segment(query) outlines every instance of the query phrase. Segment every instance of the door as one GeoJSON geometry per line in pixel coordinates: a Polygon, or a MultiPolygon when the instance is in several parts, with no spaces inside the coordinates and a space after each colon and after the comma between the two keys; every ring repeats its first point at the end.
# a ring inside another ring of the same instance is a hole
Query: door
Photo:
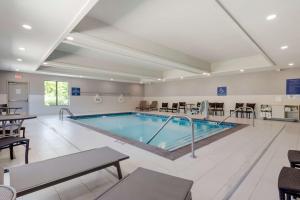
{"type": "Polygon", "coordinates": [[[19,113],[28,113],[28,83],[24,82],[8,82],[8,103],[9,107],[22,107],[22,109],[17,111],[19,113]]]}

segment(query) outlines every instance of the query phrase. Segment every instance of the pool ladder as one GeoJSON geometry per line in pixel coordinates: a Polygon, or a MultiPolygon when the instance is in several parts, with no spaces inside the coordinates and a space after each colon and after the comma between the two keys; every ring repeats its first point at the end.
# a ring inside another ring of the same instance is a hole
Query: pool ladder
{"type": "Polygon", "coordinates": [[[226,121],[226,120],[232,116],[232,114],[233,114],[239,111],[239,110],[246,109],[244,108],[249,109],[250,109],[252,113],[252,124],[253,128],[255,126],[254,113],[254,109],[251,107],[240,107],[234,110],[234,111],[230,113],[230,115],[226,117],[221,121],[216,124],[219,125],[226,121]]]}
{"type": "Polygon", "coordinates": [[[64,111],[66,111],[70,116],[74,116],[74,114],[67,108],[61,108],[59,112],[59,119],[62,120],[63,120],[64,111]]]}
{"type": "Polygon", "coordinates": [[[192,133],[191,150],[191,156],[192,158],[196,158],[194,150],[194,142],[195,138],[194,131],[194,126],[193,119],[187,116],[181,116],[171,115],[167,120],[159,129],[148,141],[147,144],[149,144],[160,132],[169,122],[172,118],[176,117],[180,118],[184,118],[188,120],[189,121],[192,128],[192,133]]]}

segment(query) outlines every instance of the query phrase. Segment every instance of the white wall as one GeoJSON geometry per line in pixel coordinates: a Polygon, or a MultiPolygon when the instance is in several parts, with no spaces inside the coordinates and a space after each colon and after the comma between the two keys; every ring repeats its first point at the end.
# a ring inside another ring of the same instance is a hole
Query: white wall
{"type": "MultiPolygon", "coordinates": [[[[287,104],[295,105],[300,105],[300,98],[299,96],[295,96],[291,97],[283,95],[233,95],[229,96],[180,96],[158,97],[145,97],[144,99],[148,101],[158,100],[160,106],[162,102],[168,102],[169,104],[175,102],[183,101],[189,103],[193,103],[195,104],[204,100],[208,100],[210,102],[224,102],[224,104],[225,114],[228,115],[231,109],[234,109],[235,105],[236,102],[247,103],[256,103],[256,112],[259,113],[261,103],[262,104],[280,105],[287,104]]],[[[169,107],[171,106],[170,104],[169,107]]]]}
{"type": "Polygon", "coordinates": [[[173,81],[161,83],[154,83],[145,85],[145,100],[159,100],[159,102],[170,102],[168,103],[183,101],[196,104],[198,101],[207,100],[211,102],[225,102],[225,111],[229,114],[229,110],[234,108],[236,102],[249,103],[256,103],[258,111],[261,104],[281,105],[286,104],[293,104],[300,105],[300,96],[293,96],[293,97],[285,95],[286,91],[286,79],[300,78],[300,69],[295,68],[279,72],[275,71],[270,71],[251,73],[239,73],[239,74],[223,76],[173,81]],[[217,96],[217,86],[227,86],[228,96],[217,96]]]}
{"type": "Polygon", "coordinates": [[[54,114],[58,114],[61,107],[59,106],[48,106],[44,105],[44,81],[46,80],[67,81],[69,84],[69,88],[74,87],[80,87],[82,92],[88,92],[86,93],[82,93],[81,96],[70,96],[70,105],[65,107],[69,107],[72,112],[76,114],[83,114],[107,112],[126,111],[133,111],[143,97],[144,95],[144,86],[140,84],[134,84],[106,81],[93,80],[85,79],[54,76],[35,74],[21,73],[23,79],[15,80],[15,73],[13,72],[0,71],[0,103],[7,103],[7,81],[21,81],[29,83],[29,113],[41,115],[54,114]],[[102,103],[97,104],[94,100],[96,93],[100,93],[103,99],[102,103]],[[124,103],[118,103],[118,97],[122,94],[124,94],[125,99],[124,103]]]}
{"type": "MultiPolygon", "coordinates": [[[[133,111],[143,97],[125,97],[125,101],[122,103],[118,103],[118,96],[102,96],[104,102],[100,103],[95,103],[94,96],[81,96],[75,97],[71,96],[70,101],[70,106],[62,106],[67,107],[75,114],[93,114],[109,112],[133,111]]],[[[61,106],[44,106],[44,95],[29,95],[29,112],[33,114],[45,115],[50,114],[58,114],[61,106]]]]}

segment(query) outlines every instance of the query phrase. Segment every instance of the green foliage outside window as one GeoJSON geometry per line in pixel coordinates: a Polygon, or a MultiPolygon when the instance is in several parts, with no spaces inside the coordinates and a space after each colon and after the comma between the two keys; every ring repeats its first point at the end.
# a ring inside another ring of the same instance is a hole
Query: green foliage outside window
{"type": "Polygon", "coordinates": [[[68,82],[49,81],[44,81],[44,89],[45,93],[44,98],[45,105],[50,106],[64,106],[69,105],[69,97],[68,86],[68,82]]]}

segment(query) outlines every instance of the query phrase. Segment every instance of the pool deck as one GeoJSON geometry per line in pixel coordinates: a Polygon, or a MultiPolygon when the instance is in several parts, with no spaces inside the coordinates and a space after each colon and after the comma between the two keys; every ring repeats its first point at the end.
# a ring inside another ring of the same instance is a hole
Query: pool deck
{"type": "MultiPolygon", "coordinates": [[[[194,200],[227,199],[278,199],[277,182],[278,174],[282,166],[288,166],[287,149],[300,149],[300,123],[273,121],[255,120],[255,127],[249,126],[212,143],[196,150],[196,159],[191,158],[190,153],[173,161],[110,137],[66,120],[61,122],[57,116],[41,116],[36,119],[27,121],[26,125],[27,137],[31,139],[31,149],[29,158],[30,162],[37,161],[102,146],[108,146],[128,155],[130,159],[120,164],[125,175],[133,171],[138,167],[142,167],[193,180],[194,184],[192,191],[194,200]]],[[[47,200],[90,199],[94,198],[118,181],[115,175],[115,169],[111,168],[78,178],[25,196],[17,199],[30,200],[43,199],[47,200]]],[[[15,148],[17,158],[11,162],[8,150],[0,151],[0,166],[5,167],[24,164],[24,148],[20,146],[15,148]]],[[[239,123],[251,124],[251,120],[231,118],[227,121],[239,123]]],[[[220,120],[224,117],[213,117],[212,120],[220,120]]],[[[201,116],[194,115],[193,117],[202,118],[201,116]]]]}

